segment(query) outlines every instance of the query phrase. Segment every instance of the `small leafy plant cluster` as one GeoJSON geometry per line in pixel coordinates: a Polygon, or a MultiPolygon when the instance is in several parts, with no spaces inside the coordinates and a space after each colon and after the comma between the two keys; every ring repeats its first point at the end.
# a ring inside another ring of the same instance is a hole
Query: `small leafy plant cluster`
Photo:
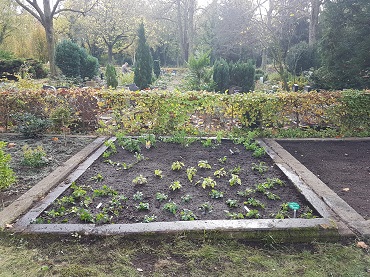
{"type": "Polygon", "coordinates": [[[11,156],[10,154],[6,154],[3,149],[6,145],[6,143],[2,141],[0,141],[0,190],[5,189],[9,187],[16,182],[16,177],[14,172],[11,168],[10,166],[11,156]]]}

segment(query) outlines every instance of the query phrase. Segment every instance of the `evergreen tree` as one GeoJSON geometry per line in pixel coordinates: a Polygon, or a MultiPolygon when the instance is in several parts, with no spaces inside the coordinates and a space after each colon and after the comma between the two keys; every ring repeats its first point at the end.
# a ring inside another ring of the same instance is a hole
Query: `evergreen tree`
{"type": "Polygon", "coordinates": [[[146,41],[144,25],[145,24],[141,23],[138,30],[138,46],[136,52],[136,59],[134,73],[134,81],[137,86],[141,89],[145,89],[150,85],[152,80],[153,62],[151,54],[150,49],[146,41]]]}
{"type": "Polygon", "coordinates": [[[314,74],[313,79],[317,87],[328,89],[360,88],[370,88],[370,82],[369,74],[370,70],[370,30],[369,26],[370,10],[370,2],[367,0],[339,0],[335,1],[328,1],[325,5],[325,9],[323,13],[321,22],[322,32],[322,38],[320,41],[320,50],[322,62],[322,67],[314,74]]]}
{"type": "Polygon", "coordinates": [[[229,90],[230,80],[229,66],[228,63],[224,59],[220,59],[215,62],[213,69],[213,80],[215,84],[215,90],[224,93],[228,88],[229,90]]]}
{"type": "Polygon", "coordinates": [[[118,86],[117,74],[114,66],[110,64],[107,64],[106,69],[105,75],[106,77],[107,87],[117,88],[116,87],[118,86]]]}

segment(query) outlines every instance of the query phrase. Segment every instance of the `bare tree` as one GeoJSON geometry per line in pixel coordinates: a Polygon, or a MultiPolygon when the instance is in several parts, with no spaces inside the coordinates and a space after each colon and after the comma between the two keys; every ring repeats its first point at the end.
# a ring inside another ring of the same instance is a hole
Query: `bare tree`
{"type": "Polygon", "coordinates": [[[63,8],[62,4],[66,0],[55,0],[53,5],[51,0],[46,0],[38,1],[36,0],[14,0],[17,4],[29,13],[39,21],[45,29],[48,52],[48,56],[50,65],[50,73],[52,77],[56,76],[55,53],[54,25],[53,20],[55,16],[62,12],[69,11],[82,13],[82,14],[86,13],[88,9],[82,10],[77,10],[69,8],[63,8]]]}

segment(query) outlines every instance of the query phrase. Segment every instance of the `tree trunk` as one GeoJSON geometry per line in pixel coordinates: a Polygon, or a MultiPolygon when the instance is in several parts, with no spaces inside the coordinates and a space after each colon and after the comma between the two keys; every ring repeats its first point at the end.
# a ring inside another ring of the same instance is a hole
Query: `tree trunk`
{"type": "Polygon", "coordinates": [[[113,58],[113,45],[107,44],[108,50],[108,63],[111,64],[112,64],[113,58]]]}
{"type": "Polygon", "coordinates": [[[309,27],[309,46],[313,46],[316,43],[317,31],[319,16],[321,1],[319,0],[311,0],[311,11],[309,27]]]}
{"type": "Polygon", "coordinates": [[[48,56],[50,67],[50,73],[51,77],[56,77],[57,73],[56,74],[55,55],[55,50],[54,31],[53,20],[53,16],[50,5],[50,1],[48,0],[43,0],[44,11],[43,18],[40,13],[41,21],[41,22],[45,29],[46,37],[48,52],[48,56]]]}

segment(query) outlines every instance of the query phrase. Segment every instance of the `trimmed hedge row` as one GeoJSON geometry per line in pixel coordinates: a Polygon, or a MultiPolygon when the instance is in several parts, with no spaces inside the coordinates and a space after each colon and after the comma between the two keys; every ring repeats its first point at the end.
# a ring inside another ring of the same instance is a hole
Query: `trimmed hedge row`
{"type": "Polygon", "coordinates": [[[56,93],[47,91],[26,91],[14,92],[6,91],[0,92],[0,126],[11,126],[15,122],[11,120],[13,114],[28,112],[45,117],[49,117],[55,107],[62,104],[67,106],[74,112],[77,132],[81,126],[88,130],[98,129],[103,133],[113,133],[118,130],[131,134],[147,133],[168,134],[176,132],[185,132],[189,134],[213,133],[231,130],[235,127],[240,129],[247,128],[256,128],[268,135],[290,134],[287,130],[300,129],[326,130],[326,136],[349,135],[370,136],[370,91],[319,92],[295,92],[270,94],[262,93],[254,93],[230,95],[205,92],[170,92],[148,91],[142,92],[99,90],[72,89],[70,90],[60,90],[56,93]],[[102,114],[107,121],[100,120],[102,114]]]}

